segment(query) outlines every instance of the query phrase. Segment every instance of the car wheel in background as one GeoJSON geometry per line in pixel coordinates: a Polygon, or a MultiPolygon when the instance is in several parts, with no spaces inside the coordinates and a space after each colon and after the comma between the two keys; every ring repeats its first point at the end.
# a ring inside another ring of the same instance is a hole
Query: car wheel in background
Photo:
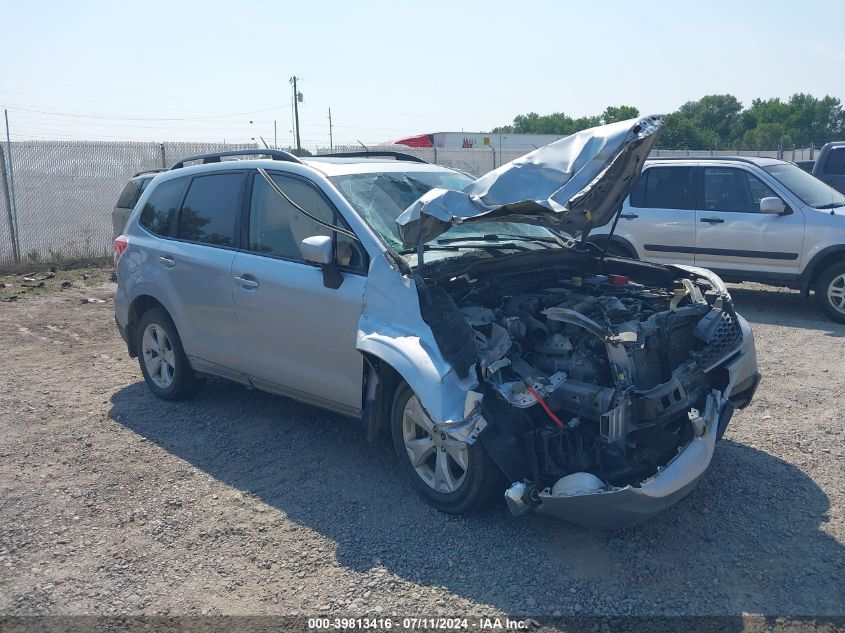
{"type": "Polygon", "coordinates": [[[176,400],[186,398],[196,394],[203,385],[203,381],[197,377],[190,365],[185,354],[176,328],[168,314],[162,308],[153,308],[143,314],[136,330],[138,338],[136,347],[142,373],[148,387],[157,397],[167,400],[176,400]]]}
{"type": "Polygon", "coordinates": [[[839,323],[845,323],[845,261],[840,261],[825,269],[818,277],[815,288],[815,294],[818,304],[828,317],[839,323]]]}
{"type": "Polygon", "coordinates": [[[505,484],[504,477],[478,441],[471,445],[453,440],[437,428],[423,408],[418,398],[405,382],[397,388],[391,412],[391,428],[394,445],[403,468],[408,474],[416,490],[430,505],[443,512],[453,514],[468,513],[488,507],[504,492],[505,484]]]}

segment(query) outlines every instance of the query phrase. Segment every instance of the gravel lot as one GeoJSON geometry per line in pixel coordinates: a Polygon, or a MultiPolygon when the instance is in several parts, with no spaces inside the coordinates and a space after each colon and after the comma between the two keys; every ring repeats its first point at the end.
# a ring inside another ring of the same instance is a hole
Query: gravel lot
{"type": "MultiPolygon", "coordinates": [[[[745,284],[732,290],[740,310],[754,325],[763,380],[753,405],[736,415],[709,471],[691,496],[652,522],[617,532],[590,531],[540,517],[512,519],[503,504],[482,516],[455,519],[432,511],[413,494],[389,446],[367,445],[353,421],[303,405],[214,379],[194,401],[172,404],[156,400],[146,389],[113,324],[112,285],[104,269],[63,273],[0,307],[0,614],[444,614],[528,614],[550,621],[562,614],[684,614],[845,615],[845,327],[829,322],[795,292],[745,284]]],[[[19,278],[12,278],[0,301],[18,290],[19,278]]]]}

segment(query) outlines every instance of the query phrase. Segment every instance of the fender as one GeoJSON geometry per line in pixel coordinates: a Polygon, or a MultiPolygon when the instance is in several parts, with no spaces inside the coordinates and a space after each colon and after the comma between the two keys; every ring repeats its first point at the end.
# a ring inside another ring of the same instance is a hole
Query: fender
{"type": "Polygon", "coordinates": [[[461,380],[452,367],[442,356],[430,328],[422,319],[416,285],[410,277],[402,275],[392,267],[383,254],[372,259],[364,295],[364,301],[355,347],[361,352],[380,359],[394,369],[417,395],[426,411],[434,421],[440,423],[461,421],[465,416],[465,405],[468,392],[478,385],[472,371],[466,379],[461,380]]]}
{"type": "Polygon", "coordinates": [[[136,353],[133,343],[135,336],[134,326],[132,319],[136,304],[139,298],[146,296],[150,297],[162,305],[176,325],[177,331],[179,331],[179,320],[166,299],[159,291],[158,287],[154,284],[149,282],[143,282],[133,285],[131,299],[128,298],[122,305],[120,319],[125,319],[127,346],[130,357],[134,357],[136,353]]]}
{"type": "Polygon", "coordinates": [[[838,245],[834,245],[824,248],[814,255],[810,261],[805,267],[799,278],[799,288],[803,297],[808,296],[811,286],[820,272],[819,265],[830,256],[838,254],[845,258],[845,243],[838,245]]]}

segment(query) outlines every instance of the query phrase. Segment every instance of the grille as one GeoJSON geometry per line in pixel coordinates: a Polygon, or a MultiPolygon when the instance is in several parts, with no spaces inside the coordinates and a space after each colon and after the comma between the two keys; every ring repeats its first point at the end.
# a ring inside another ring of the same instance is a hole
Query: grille
{"type": "Polygon", "coordinates": [[[719,315],[718,320],[712,328],[705,347],[697,360],[700,367],[706,371],[730,353],[740,346],[742,338],[741,329],[736,314],[730,304],[724,306],[719,315]]]}

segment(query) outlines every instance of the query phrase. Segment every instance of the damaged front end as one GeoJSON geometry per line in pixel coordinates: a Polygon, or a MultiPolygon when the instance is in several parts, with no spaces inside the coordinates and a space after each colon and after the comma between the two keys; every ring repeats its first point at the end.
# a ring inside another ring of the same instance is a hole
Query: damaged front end
{"type": "Polygon", "coordinates": [[[687,495],[709,464],[715,442],[724,432],[736,404],[747,404],[759,379],[750,328],[734,311],[730,297],[715,277],[697,271],[624,260],[601,259],[581,250],[512,255],[505,272],[500,261],[480,261],[468,266],[446,260],[428,265],[417,282],[422,314],[442,348],[449,349],[451,364],[478,378],[465,419],[443,427],[455,439],[472,443],[477,438],[513,484],[505,496],[514,515],[534,510],[588,526],[617,527],[643,520],[687,495]]]}
{"type": "Polygon", "coordinates": [[[534,510],[587,526],[618,527],[643,520],[687,495],[710,463],[715,443],[722,436],[735,408],[748,404],[759,381],[751,327],[736,313],[722,281],[707,270],[678,266],[664,266],[595,253],[585,240],[591,229],[611,221],[636,181],[662,123],[660,117],[646,117],[585,130],[530,153],[487,174],[460,191],[431,189],[396,219],[406,254],[415,252],[414,268],[403,274],[404,285],[393,284],[390,299],[367,298],[358,349],[376,354],[401,346],[395,369],[405,378],[440,431],[463,443],[479,441],[512,483],[505,496],[514,515],[534,510]],[[423,327],[398,328],[387,306],[414,287],[423,327]],[[565,242],[562,232],[582,243],[565,242]],[[409,357],[423,360],[410,368],[409,357]],[[425,253],[441,254],[425,262],[425,253]],[[549,233],[528,230],[538,226],[549,233]]]}

